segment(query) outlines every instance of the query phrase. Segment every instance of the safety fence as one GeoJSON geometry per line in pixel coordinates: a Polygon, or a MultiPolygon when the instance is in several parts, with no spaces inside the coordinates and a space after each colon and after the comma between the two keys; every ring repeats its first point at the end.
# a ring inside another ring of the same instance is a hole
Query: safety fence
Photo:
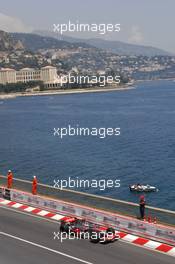
{"type": "MultiPolygon", "coordinates": [[[[56,188],[43,184],[38,184],[38,194],[41,195],[48,196],[49,198],[58,199],[62,200],[66,202],[70,202],[97,209],[104,210],[108,212],[121,214],[125,216],[130,216],[135,218],[139,218],[139,208],[138,204],[109,198],[96,195],[89,194],[66,189],[62,190],[58,188],[56,188]]],[[[159,223],[162,223],[166,225],[170,225],[175,227],[175,212],[173,211],[157,208],[152,207],[150,206],[146,206],[146,215],[151,217],[152,219],[156,217],[159,223]]],[[[14,179],[13,187],[16,189],[27,192],[31,192],[31,182],[26,180],[14,179]]],[[[6,182],[7,180],[5,176],[0,176],[0,185],[6,186],[6,182]]]]}
{"type": "Polygon", "coordinates": [[[40,196],[36,196],[28,193],[13,189],[14,190],[9,190],[3,187],[3,191],[5,198],[9,198],[10,193],[10,200],[33,206],[38,207],[65,215],[82,217],[86,219],[95,223],[108,225],[109,226],[113,226],[115,229],[133,234],[142,236],[158,241],[175,245],[175,228],[171,227],[168,227],[151,223],[144,222],[137,219],[103,211],[102,210],[98,210],[88,207],[66,202],[61,200],[55,200],[40,196]]]}

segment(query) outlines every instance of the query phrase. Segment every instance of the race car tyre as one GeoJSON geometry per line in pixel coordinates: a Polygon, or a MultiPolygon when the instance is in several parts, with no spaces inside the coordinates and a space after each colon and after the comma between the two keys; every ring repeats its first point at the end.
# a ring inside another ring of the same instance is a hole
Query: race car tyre
{"type": "Polygon", "coordinates": [[[64,224],[61,224],[60,227],[60,232],[63,233],[64,232],[69,233],[69,226],[64,224]]]}

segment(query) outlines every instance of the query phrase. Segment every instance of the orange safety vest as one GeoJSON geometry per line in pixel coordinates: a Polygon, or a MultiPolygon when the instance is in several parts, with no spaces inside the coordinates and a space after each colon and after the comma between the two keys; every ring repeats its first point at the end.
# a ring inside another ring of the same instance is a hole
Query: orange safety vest
{"type": "Polygon", "coordinates": [[[12,188],[13,180],[13,173],[11,172],[9,172],[7,176],[7,188],[10,188],[8,189],[12,188]]]}
{"type": "Polygon", "coordinates": [[[37,194],[37,180],[38,179],[34,178],[32,184],[32,194],[35,195],[37,194]]]}

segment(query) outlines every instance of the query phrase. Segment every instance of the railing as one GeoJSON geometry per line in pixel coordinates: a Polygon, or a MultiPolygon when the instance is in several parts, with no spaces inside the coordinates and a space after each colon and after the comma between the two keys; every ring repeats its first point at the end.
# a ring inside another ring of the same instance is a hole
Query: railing
{"type": "MultiPolygon", "coordinates": [[[[38,194],[42,195],[47,196],[54,199],[58,199],[69,202],[76,203],[80,205],[88,206],[94,208],[104,210],[108,212],[118,213],[126,216],[130,216],[138,218],[139,216],[139,208],[138,204],[133,203],[114,199],[95,195],[70,190],[66,189],[62,190],[58,188],[56,188],[43,184],[38,184],[38,194]]],[[[151,216],[152,218],[156,217],[159,223],[163,223],[167,225],[175,226],[175,211],[166,210],[149,206],[146,206],[146,214],[151,216]]],[[[13,184],[14,188],[22,191],[31,192],[32,187],[30,181],[18,179],[15,178],[13,184]]],[[[7,179],[3,176],[0,176],[0,185],[6,186],[7,179]]]]}

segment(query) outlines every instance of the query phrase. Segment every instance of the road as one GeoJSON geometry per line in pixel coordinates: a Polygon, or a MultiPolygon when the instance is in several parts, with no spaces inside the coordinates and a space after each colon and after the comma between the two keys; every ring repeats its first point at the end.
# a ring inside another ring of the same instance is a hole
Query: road
{"type": "Polygon", "coordinates": [[[0,207],[0,264],[49,264],[56,264],[60,263],[67,264],[76,264],[81,263],[92,264],[117,264],[134,264],[139,263],[146,264],[150,263],[157,264],[174,264],[174,258],[161,253],[152,251],[121,241],[117,241],[114,243],[105,245],[99,244],[93,244],[86,240],[66,240],[62,243],[58,238],[54,239],[54,231],[56,235],[59,230],[59,223],[40,218],[4,207],[0,207]]]}

